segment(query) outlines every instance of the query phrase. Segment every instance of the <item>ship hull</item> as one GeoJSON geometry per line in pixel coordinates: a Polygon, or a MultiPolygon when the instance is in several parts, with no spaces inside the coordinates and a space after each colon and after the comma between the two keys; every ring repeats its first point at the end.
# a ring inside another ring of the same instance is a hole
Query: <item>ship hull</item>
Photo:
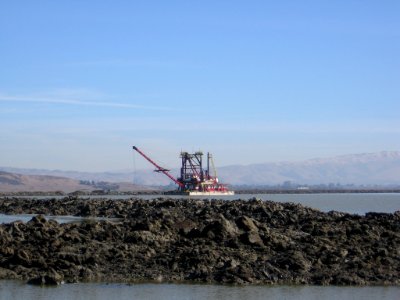
{"type": "Polygon", "coordinates": [[[207,192],[193,191],[172,191],[164,193],[167,195],[177,195],[196,196],[230,196],[235,194],[234,191],[211,191],[207,192]]]}

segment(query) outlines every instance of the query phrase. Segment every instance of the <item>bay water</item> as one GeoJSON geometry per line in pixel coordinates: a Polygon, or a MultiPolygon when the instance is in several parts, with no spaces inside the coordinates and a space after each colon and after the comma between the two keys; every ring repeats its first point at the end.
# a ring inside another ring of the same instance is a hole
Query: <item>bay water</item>
{"type": "Polygon", "coordinates": [[[400,287],[348,287],[326,286],[235,286],[189,284],[153,284],[147,283],[126,285],[128,284],[83,283],[73,284],[66,284],[54,287],[41,287],[28,285],[19,281],[0,281],[0,299],[9,300],[51,300],[55,299],[62,300],[72,299],[77,300],[106,300],[113,299],[117,300],[144,299],[157,299],[170,300],[193,299],[241,300],[248,299],[294,299],[298,300],[315,299],[331,299],[336,300],[355,299],[372,300],[399,299],[400,293],[400,287]]]}

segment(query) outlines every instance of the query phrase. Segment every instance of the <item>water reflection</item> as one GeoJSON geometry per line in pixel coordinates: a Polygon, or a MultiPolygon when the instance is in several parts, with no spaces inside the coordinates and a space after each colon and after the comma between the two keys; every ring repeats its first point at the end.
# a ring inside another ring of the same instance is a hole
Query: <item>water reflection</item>
{"type": "MultiPolygon", "coordinates": [[[[59,223],[70,223],[86,221],[97,221],[106,220],[112,222],[117,222],[121,219],[115,218],[91,217],[87,217],[67,216],[45,216],[46,220],[51,220],[49,219],[55,220],[59,223]]],[[[26,223],[27,222],[31,220],[37,214],[22,214],[12,215],[0,214],[0,224],[6,223],[10,223],[16,221],[21,221],[26,223]]]]}
{"type": "Polygon", "coordinates": [[[117,299],[121,300],[136,299],[216,299],[224,300],[263,299],[334,299],[342,300],[347,299],[396,299],[400,293],[400,287],[345,287],[329,286],[325,287],[317,286],[230,286],[208,285],[176,284],[135,284],[131,285],[119,284],[81,283],[77,284],[63,285],[51,288],[46,288],[27,285],[22,282],[16,281],[0,281],[0,299],[38,299],[42,300],[59,299],[94,300],[117,299]]]}

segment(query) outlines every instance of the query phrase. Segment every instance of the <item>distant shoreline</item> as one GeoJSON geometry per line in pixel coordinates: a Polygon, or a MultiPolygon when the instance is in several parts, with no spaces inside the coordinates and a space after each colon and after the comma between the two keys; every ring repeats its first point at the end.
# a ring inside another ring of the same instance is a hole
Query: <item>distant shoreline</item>
{"type": "MultiPolygon", "coordinates": [[[[235,194],[239,195],[248,194],[332,194],[355,193],[400,193],[400,189],[394,189],[308,189],[304,190],[294,189],[245,189],[235,190],[235,194]]],[[[123,195],[130,195],[134,196],[141,195],[164,195],[165,191],[155,190],[148,190],[144,191],[121,192],[117,191],[77,191],[69,193],[59,191],[53,192],[55,191],[41,191],[31,192],[27,191],[13,192],[0,192],[0,196],[78,196],[82,195],[91,196],[123,195]]]]}

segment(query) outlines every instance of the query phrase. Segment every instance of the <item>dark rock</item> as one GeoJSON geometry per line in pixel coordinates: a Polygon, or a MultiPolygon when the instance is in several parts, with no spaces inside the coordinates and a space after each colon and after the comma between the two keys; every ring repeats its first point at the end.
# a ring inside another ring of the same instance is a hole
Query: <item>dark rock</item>
{"type": "Polygon", "coordinates": [[[231,222],[221,215],[218,215],[218,219],[210,222],[203,230],[203,235],[213,240],[217,239],[218,240],[223,240],[230,237],[234,237],[238,234],[238,230],[236,226],[231,222]]]}
{"type": "Polygon", "coordinates": [[[247,232],[243,234],[242,234],[240,238],[243,243],[256,246],[260,246],[261,247],[265,245],[257,232],[247,232]]]}
{"type": "Polygon", "coordinates": [[[255,224],[255,220],[247,216],[241,216],[243,217],[239,217],[236,221],[236,225],[237,223],[238,227],[246,231],[252,231],[256,232],[258,231],[258,227],[255,224]]]}
{"type": "Polygon", "coordinates": [[[11,270],[0,267],[0,280],[5,279],[20,279],[20,276],[15,272],[11,270]]]}
{"type": "Polygon", "coordinates": [[[37,285],[58,285],[63,283],[62,276],[55,272],[51,272],[51,273],[34,277],[28,280],[27,282],[28,284],[37,285]]]}
{"type": "Polygon", "coordinates": [[[142,200],[135,198],[124,200],[96,199],[83,199],[72,195],[63,199],[0,198],[0,212],[14,213],[51,214],[65,214],[82,216],[123,217],[117,222],[92,220],[79,223],[60,224],[53,220],[47,221],[43,215],[36,216],[26,223],[0,224],[0,279],[24,279],[33,284],[44,285],[83,281],[154,281],[159,282],[186,281],[245,284],[313,284],[364,285],[371,284],[400,285],[400,213],[390,214],[371,213],[361,216],[334,212],[324,213],[292,203],[277,203],[255,199],[250,201],[198,200],[178,200],[170,199],[142,200]]]}

